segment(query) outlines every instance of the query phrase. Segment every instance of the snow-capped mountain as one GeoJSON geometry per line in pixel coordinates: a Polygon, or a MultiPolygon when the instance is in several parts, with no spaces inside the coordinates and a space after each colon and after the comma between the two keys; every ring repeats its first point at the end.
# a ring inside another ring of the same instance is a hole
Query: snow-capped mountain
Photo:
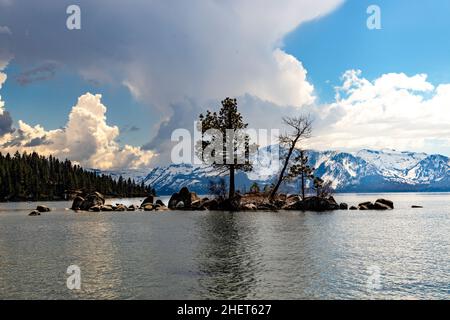
{"type": "MultiPolygon", "coordinates": [[[[393,150],[362,150],[357,152],[317,151],[308,151],[309,165],[315,169],[315,175],[332,182],[333,188],[338,192],[378,192],[401,191],[450,191],[450,158],[440,155],[428,155],[424,153],[406,152],[401,152],[393,150]]],[[[145,176],[141,173],[133,178],[137,181],[142,181],[153,186],[159,194],[170,194],[177,191],[184,186],[201,194],[207,194],[209,181],[213,181],[226,176],[226,172],[220,175],[210,167],[185,164],[173,164],[166,167],[156,167],[145,176]]],[[[262,186],[271,184],[275,179],[280,168],[280,164],[276,155],[278,146],[270,146],[260,149],[254,160],[254,168],[252,172],[236,172],[236,188],[242,190],[248,190],[255,181],[262,186]]],[[[298,180],[284,183],[283,188],[285,192],[293,192],[298,191],[298,180]]],[[[124,175],[130,177],[130,172],[124,175]]]]}

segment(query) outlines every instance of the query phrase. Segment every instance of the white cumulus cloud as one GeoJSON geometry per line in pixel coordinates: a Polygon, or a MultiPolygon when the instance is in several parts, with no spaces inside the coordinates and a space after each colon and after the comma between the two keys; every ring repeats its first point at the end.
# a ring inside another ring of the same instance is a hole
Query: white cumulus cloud
{"type": "Polygon", "coordinates": [[[119,134],[119,127],[108,125],[106,121],[106,108],[101,101],[101,95],[97,94],[86,93],[78,98],[77,104],[72,108],[65,128],[46,131],[41,125],[31,126],[20,120],[18,121],[19,127],[15,132],[7,134],[0,140],[5,152],[24,151],[34,151],[46,155],[53,155],[62,159],[67,158],[77,162],[85,167],[101,169],[135,168],[148,167],[153,156],[152,152],[144,151],[137,147],[126,145],[122,148],[117,141],[119,134]]]}
{"type": "Polygon", "coordinates": [[[442,151],[442,147],[450,149],[450,88],[450,84],[440,84],[435,86],[427,80],[427,75],[423,74],[408,76],[402,73],[393,73],[385,74],[374,80],[370,81],[362,77],[361,71],[351,70],[344,73],[342,86],[337,89],[337,100],[332,104],[320,107],[320,112],[315,113],[320,125],[317,131],[315,137],[311,142],[312,146],[338,149],[383,148],[391,148],[407,150],[419,150],[433,152],[442,151]]]}

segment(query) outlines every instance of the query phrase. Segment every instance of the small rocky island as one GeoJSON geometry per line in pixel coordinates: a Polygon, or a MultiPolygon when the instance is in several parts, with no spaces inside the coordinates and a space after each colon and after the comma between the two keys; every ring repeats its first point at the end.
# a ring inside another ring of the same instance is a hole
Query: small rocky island
{"type": "MultiPolygon", "coordinates": [[[[115,204],[105,204],[105,198],[100,192],[93,192],[83,196],[76,196],[73,201],[71,209],[75,211],[105,212],[122,211],[134,211],[138,210],[147,211],[156,211],[158,212],[171,210],[184,211],[203,211],[207,210],[218,211],[269,211],[288,210],[303,211],[322,212],[338,210],[390,210],[394,209],[394,205],[392,201],[384,199],[379,199],[374,202],[365,202],[361,203],[356,206],[349,206],[345,203],[337,203],[333,196],[324,197],[312,196],[302,199],[300,195],[277,194],[275,198],[271,199],[264,193],[249,193],[241,195],[239,193],[232,199],[218,197],[210,198],[206,197],[202,198],[198,196],[195,192],[191,192],[187,187],[182,187],[179,192],[173,194],[170,199],[167,206],[159,199],[155,201],[155,197],[151,195],[145,198],[140,206],[132,205],[128,206],[119,203],[115,204]]],[[[40,205],[28,215],[33,216],[37,216],[44,212],[51,211],[48,207],[40,205]]]]}

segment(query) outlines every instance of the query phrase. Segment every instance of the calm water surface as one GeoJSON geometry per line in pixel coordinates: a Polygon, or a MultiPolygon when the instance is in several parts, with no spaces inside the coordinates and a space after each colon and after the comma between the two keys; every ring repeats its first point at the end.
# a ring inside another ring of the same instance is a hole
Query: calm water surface
{"type": "MultiPolygon", "coordinates": [[[[52,212],[36,217],[26,216],[37,203],[0,203],[0,299],[230,299],[234,298],[269,299],[450,299],[450,194],[348,194],[335,196],[338,200],[352,204],[381,197],[392,199],[397,207],[394,211],[380,212],[337,211],[323,214],[295,212],[268,213],[174,212],[75,213],[68,209],[70,202],[50,202],[52,212]],[[68,265],[77,265],[81,268],[82,288],[78,291],[67,290],[66,285],[68,265]],[[412,204],[423,205],[424,209],[409,209],[412,204]],[[380,270],[377,278],[373,270],[380,270]]],[[[142,199],[123,199],[107,201],[139,204],[142,199]]]]}

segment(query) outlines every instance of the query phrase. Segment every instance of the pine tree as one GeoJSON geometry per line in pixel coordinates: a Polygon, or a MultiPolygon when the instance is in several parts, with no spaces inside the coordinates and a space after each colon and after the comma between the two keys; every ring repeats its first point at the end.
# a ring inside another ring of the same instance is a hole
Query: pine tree
{"type": "Polygon", "coordinates": [[[201,125],[202,140],[196,146],[197,154],[201,160],[215,168],[220,173],[229,172],[229,198],[233,200],[235,193],[235,174],[237,170],[246,171],[252,171],[252,165],[250,162],[250,154],[254,152],[255,146],[250,145],[249,138],[243,131],[247,128],[248,124],[244,122],[242,116],[238,110],[236,99],[227,98],[221,102],[222,106],[219,113],[207,111],[206,115],[200,114],[199,118],[201,125]],[[211,135],[212,130],[216,131],[211,135]]]}

